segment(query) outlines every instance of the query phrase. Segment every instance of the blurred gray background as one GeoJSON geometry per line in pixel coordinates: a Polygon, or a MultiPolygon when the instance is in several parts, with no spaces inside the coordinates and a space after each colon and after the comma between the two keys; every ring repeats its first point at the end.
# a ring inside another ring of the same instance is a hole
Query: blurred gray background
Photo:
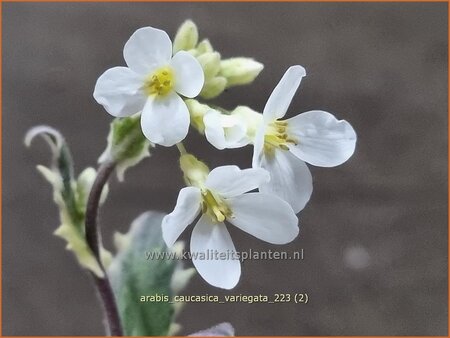
{"type": "MultiPolygon", "coordinates": [[[[301,63],[308,71],[290,109],[290,115],[313,109],[323,109],[351,122],[359,136],[355,156],[338,168],[311,168],[315,183],[312,199],[300,216],[301,236],[282,250],[305,250],[304,261],[247,261],[239,285],[232,291],[222,291],[209,286],[197,275],[184,294],[268,294],[290,292],[307,292],[311,298],[308,305],[284,304],[187,304],[178,321],[184,325],[184,335],[224,321],[232,322],[238,335],[447,335],[447,4],[443,3],[246,3],[35,3],[3,3],[3,335],[103,335],[101,311],[88,275],[79,268],[71,254],[64,250],[64,241],[51,235],[58,224],[58,212],[52,201],[50,187],[35,170],[36,163],[49,164],[50,154],[43,142],[38,142],[28,151],[23,144],[23,136],[31,126],[45,123],[57,128],[65,135],[72,149],[77,171],[96,162],[98,155],[103,151],[111,117],[91,98],[97,76],[112,66],[123,65],[122,50],[124,43],[137,28],[149,25],[163,29],[173,37],[178,26],[189,17],[198,24],[201,37],[208,37],[223,56],[252,56],[267,66],[253,85],[229,90],[216,101],[229,109],[242,103],[261,111],[270,93],[288,66],[301,63]]],[[[157,148],[152,157],[128,172],[124,185],[112,180],[109,198],[101,213],[106,242],[109,249],[113,230],[125,231],[132,219],[145,210],[171,211],[183,182],[178,167],[176,149],[157,148]]],[[[213,166],[235,163],[243,167],[250,167],[252,147],[219,153],[193,131],[185,145],[213,166]]],[[[231,228],[237,249],[267,250],[277,248],[231,228]]]]}

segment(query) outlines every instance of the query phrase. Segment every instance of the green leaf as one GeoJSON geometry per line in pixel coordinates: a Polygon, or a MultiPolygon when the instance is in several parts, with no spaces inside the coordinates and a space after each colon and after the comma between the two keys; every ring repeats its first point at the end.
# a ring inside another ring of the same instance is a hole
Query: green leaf
{"type": "Polygon", "coordinates": [[[169,252],[162,237],[161,222],[165,215],[157,212],[146,212],[138,217],[132,224],[130,230],[126,235],[116,234],[115,239],[119,251],[112,262],[108,270],[108,274],[115,293],[124,330],[124,334],[130,336],[163,336],[173,333],[172,328],[177,325],[173,323],[177,310],[176,306],[166,301],[156,302],[141,302],[141,297],[157,295],[171,297],[187,284],[193,273],[193,269],[184,270],[180,261],[167,259],[147,260],[146,252],[169,252]]]}
{"type": "MultiPolygon", "coordinates": [[[[66,248],[73,252],[79,263],[83,267],[89,270],[102,279],[104,274],[86,241],[84,224],[87,199],[96,175],[96,171],[92,168],[86,168],[76,180],[74,176],[73,162],[69,147],[61,134],[56,130],[48,126],[38,126],[29,130],[25,137],[25,145],[29,147],[36,136],[41,136],[48,144],[52,153],[52,160],[50,168],[40,165],[36,166],[38,170],[43,176],[53,187],[53,197],[56,204],[58,206],[61,225],[55,230],[54,234],[67,242],[66,248]]],[[[111,254],[101,247],[102,262],[111,260],[111,254]]],[[[107,185],[102,193],[103,201],[107,196],[107,185]]]]}
{"type": "Polygon", "coordinates": [[[145,158],[150,156],[149,147],[152,146],[151,142],[146,139],[141,130],[140,119],[140,114],[133,115],[135,116],[114,119],[111,125],[107,140],[107,147],[99,159],[100,164],[101,163],[109,161],[113,161],[117,163],[116,167],[118,179],[122,181],[126,170],[130,167],[135,165],[145,158]]]}

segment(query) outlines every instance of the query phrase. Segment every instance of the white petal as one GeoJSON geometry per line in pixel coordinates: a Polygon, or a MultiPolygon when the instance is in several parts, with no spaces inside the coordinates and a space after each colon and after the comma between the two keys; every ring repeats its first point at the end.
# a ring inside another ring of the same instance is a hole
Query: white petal
{"type": "Polygon", "coordinates": [[[143,109],[146,99],[144,94],[141,89],[143,85],[143,78],[127,67],[114,67],[104,72],[98,79],[96,83],[93,95],[96,101],[100,104],[104,106],[108,113],[116,117],[121,117],[130,116],[141,111],[143,109]]]}
{"type": "Polygon", "coordinates": [[[268,183],[262,184],[259,190],[262,192],[274,194],[289,203],[296,213],[301,211],[309,200],[313,190],[311,174],[306,164],[297,158],[288,151],[276,149],[274,156],[265,156],[262,158],[261,167],[266,169],[270,172],[271,179],[268,183]]]}
{"type": "Polygon", "coordinates": [[[148,75],[152,70],[161,65],[170,61],[172,54],[172,44],[170,39],[166,32],[152,27],[144,27],[135,31],[126,43],[124,47],[123,55],[128,67],[137,72],[144,75],[148,75]]]}
{"type": "Polygon", "coordinates": [[[245,106],[238,106],[231,112],[231,116],[241,119],[243,125],[245,125],[246,129],[246,145],[250,143],[254,144],[254,139],[258,131],[263,123],[263,115],[245,106]]]}
{"type": "Polygon", "coordinates": [[[305,69],[301,66],[297,65],[291,67],[287,70],[278,84],[273,91],[268,100],[264,109],[263,114],[265,121],[272,121],[278,119],[282,117],[286,114],[288,108],[299,86],[302,79],[306,74],[305,69]]]}
{"type": "Polygon", "coordinates": [[[165,146],[171,146],[183,140],[186,136],[188,132],[190,120],[189,112],[187,107],[183,100],[174,92],[173,92],[164,97],[150,97],[144,107],[141,119],[141,125],[143,133],[151,142],[165,146]]]}
{"type": "Polygon", "coordinates": [[[236,116],[222,114],[217,111],[212,109],[205,114],[203,120],[205,127],[205,135],[208,141],[215,147],[220,150],[227,148],[229,149],[242,147],[248,144],[249,140],[247,137],[247,132],[245,122],[240,118],[236,116]]]}
{"type": "Polygon", "coordinates": [[[250,193],[231,198],[227,200],[234,216],[226,219],[242,230],[264,241],[274,244],[285,244],[295,239],[299,233],[298,220],[291,206],[285,201],[280,198],[273,195],[261,193],[250,193]]]}
{"type": "Polygon", "coordinates": [[[186,187],[180,190],[175,208],[172,212],[164,217],[162,221],[162,234],[167,246],[172,247],[175,242],[188,225],[192,223],[199,213],[201,208],[201,194],[200,189],[193,187],[186,187]]]}
{"type": "Polygon", "coordinates": [[[225,289],[231,289],[236,286],[239,280],[241,272],[240,262],[233,256],[236,251],[228,231],[223,223],[212,223],[210,219],[207,215],[203,215],[194,228],[192,233],[190,247],[193,263],[200,275],[210,284],[217,287],[225,289]],[[224,258],[229,259],[220,259],[221,252],[224,258]]]}
{"type": "Polygon", "coordinates": [[[215,168],[209,174],[204,185],[209,189],[215,191],[225,198],[237,196],[249,191],[257,188],[264,183],[269,181],[270,179],[269,173],[265,170],[261,168],[251,168],[242,170],[238,167],[234,165],[228,165],[215,168]]]}
{"type": "Polygon", "coordinates": [[[175,90],[182,95],[191,98],[196,97],[200,92],[203,86],[204,82],[204,73],[202,68],[200,64],[194,56],[189,53],[185,51],[180,51],[174,55],[171,61],[171,65],[174,70],[175,74],[175,90]]]}
{"type": "Polygon", "coordinates": [[[261,166],[261,162],[264,155],[263,151],[264,149],[264,143],[266,127],[266,123],[263,122],[257,131],[254,139],[253,142],[254,147],[252,161],[252,167],[254,168],[258,168],[261,166]]]}
{"type": "Polygon", "coordinates": [[[339,165],[348,160],[354,152],[357,138],[355,131],[347,121],[343,120],[337,120],[331,113],[316,110],[303,113],[287,120],[288,124],[287,133],[298,139],[298,145],[290,145],[289,147],[292,153],[304,161],[313,165],[324,167],[331,167],[339,165]]]}

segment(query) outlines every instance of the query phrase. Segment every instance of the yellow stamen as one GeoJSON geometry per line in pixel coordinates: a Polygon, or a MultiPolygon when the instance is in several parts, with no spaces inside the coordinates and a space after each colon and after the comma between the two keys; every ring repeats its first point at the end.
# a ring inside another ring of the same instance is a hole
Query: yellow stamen
{"type": "Polygon", "coordinates": [[[202,203],[202,213],[209,215],[213,222],[216,223],[223,222],[227,217],[231,217],[232,213],[230,209],[223,199],[218,196],[214,194],[209,190],[204,190],[202,193],[203,200],[202,203]]]}
{"type": "Polygon", "coordinates": [[[298,140],[288,135],[287,130],[288,122],[284,121],[275,121],[275,122],[268,124],[264,140],[264,150],[265,154],[270,156],[274,154],[275,149],[289,150],[288,144],[292,144],[296,145],[299,143],[298,140]]]}
{"type": "Polygon", "coordinates": [[[172,89],[174,85],[174,76],[173,71],[170,67],[166,66],[158,69],[149,76],[145,82],[144,87],[145,92],[150,96],[151,95],[164,96],[168,94],[172,89]]]}

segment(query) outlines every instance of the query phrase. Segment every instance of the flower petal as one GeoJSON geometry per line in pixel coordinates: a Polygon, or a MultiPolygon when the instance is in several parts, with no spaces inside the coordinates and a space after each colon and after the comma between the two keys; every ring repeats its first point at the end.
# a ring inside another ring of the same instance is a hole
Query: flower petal
{"type": "Polygon", "coordinates": [[[259,189],[261,192],[273,194],[288,202],[296,213],[301,211],[309,200],[313,190],[311,174],[306,164],[297,158],[288,151],[277,149],[272,156],[263,156],[261,164],[261,167],[269,171],[271,179],[268,183],[262,184],[259,189]]]}
{"type": "Polygon", "coordinates": [[[292,66],[287,70],[278,84],[273,91],[268,100],[264,109],[263,114],[265,121],[272,121],[278,119],[282,117],[286,114],[288,108],[299,86],[302,79],[306,74],[305,70],[302,66],[296,65],[297,66],[292,66]]]}
{"type": "Polygon", "coordinates": [[[247,136],[245,122],[239,117],[231,115],[225,115],[215,110],[212,109],[207,112],[203,118],[203,122],[205,126],[205,135],[208,141],[215,147],[220,150],[227,148],[229,149],[242,147],[248,144],[250,141],[247,136]]]}
{"type": "Polygon", "coordinates": [[[217,287],[225,289],[231,289],[236,286],[239,280],[241,272],[241,268],[240,263],[235,254],[236,251],[228,231],[223,223],[212,223],[208,216],[203,215],[195,226],[191,236],[190,248],[192,256],[193,263],[200,275],[210,284],[217,287]]]}
{"type": "Polygon", "coordinates": [[[245,145],[250,143],[254,144],[254,139],[258,131],[263,124],[263,115],[260,113],[253,110],[246,106],[238,106],[231,112],[231,116],[238,118],[242,121],[241,123],[245,126],[246,130],[246,134],[245,145]]]}
{"type": "Polygon", "coordinates": [[[159,66],[170,61],[172,54],[172,44],[170,39],[166,32],[152,27],[144,27],[135,31],[126,43],[123,52],[124,58],[129,68],[140,74],[147,75],[154,69],[159,66]]]}
{"type": "Polygon", "coordinates": [[[194,56],[189,53],[185,51],[180,51],[174,55],[171,61],[171,65],[175,72],[175,90],[182,95],[191,98],[196,97],[200,92],[203,86],[204,82],[204,73],[202,68],[200,64],[194,56]]]}
{"type": "Polygon", "coordinates": [[[227,200],[234,216],[226,219],[242,230],[264,241],[274,244],[285,244],[295,239],[299,233],[298,220],[292,208],[287,202],[276,196],[262,193],[248,193],[227,200]]]}
{"type": "Polygon", "coordinates": [[[294,155],[306,162],[316,166],[327,167],[331,167],[339,165],[348,160],[354,152],[357,138],[355,131],[347,121],[343,120],[337,120],[335,116],[327,112],[317,110],[303,113],[287,120],[288,124],[287,133],[295,138],[299,141],[297,145],[290,145],[289,148],[294,155]]]}
{"type": "Polygon", "coordinates": [[[249,191],[257,188],[264,183],[269,181],[270,179],[269,173],[265,170],[261,168],[251,168],[242,170],[238,167],[234,165],[228,165],[215,168],[209,174],[204,185],[209,189],[215,191],[225,198],[237,196],[249,191]]]}
{"type": "Polygon", "coordinates": [[[267,126],[265,122],[263,122],[257,131],[254,138],[253,143],[254,147],[252,161],[252,166],[253,168],[257,168],[261,166],[261,162],[264,155],[263,151],[264,149],[264,144],[265,134],[266,128],[267,126]]]}
{"type": "Polygon", "coordinates": [[[188,132],[190,120],[189,112],[187,107],[183,100],[174,92],[173,92],[164,97],[150,97],[144,107],[141,119],[141,125],[143,133],[151,142],[165,146],[171,146],[183,140],[186,136],[188,132]]]}
{"type": "Polygon", "coordinates": [[[180,190],[175,208],[172,212],[164,217],[162,221],[162,234],[167,246],[172,247],[175,242],[188,225],[192,223],[199,213],[201,208],[201,194],[200,189],[193,187],[186,187],[180,190]]]}
{"type": "Polygon", "coordinates": [[[130,116],[141,111],[147,99],[141,89],[143,82],[143,78],[127,67],[114,67],[104,72],[98,79],[96,83],[93,95],[96,101],[100,104],[104,106],[108,113],[116,117],[121,117],[130,116]]]}

